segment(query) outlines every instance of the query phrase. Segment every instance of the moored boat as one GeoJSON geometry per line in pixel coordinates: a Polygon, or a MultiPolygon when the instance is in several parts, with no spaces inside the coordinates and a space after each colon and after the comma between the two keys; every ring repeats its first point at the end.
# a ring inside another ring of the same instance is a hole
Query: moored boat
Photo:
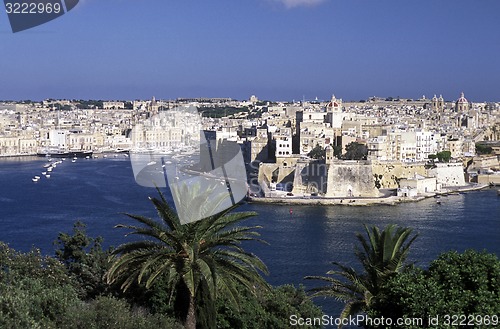
{"type": "Polygon", "coordinates": [[[80,158],[91,157],[94,153],[91,151],[71,150],[67,151],[56,150],[52,150],[48,149],[50,150],[42,150],[37,153],[37,156],[42,157],[62,158],[66,158],[75,157],[80,158]]]}

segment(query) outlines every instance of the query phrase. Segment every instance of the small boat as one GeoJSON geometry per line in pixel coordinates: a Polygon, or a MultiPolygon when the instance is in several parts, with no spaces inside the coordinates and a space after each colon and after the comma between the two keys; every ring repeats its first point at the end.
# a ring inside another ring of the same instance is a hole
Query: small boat
{"type": "Polygon", "coordinates": [[[48,164],[46,164],[42,167],[47,168],[51,166],[51,164],[46,163],[48,164]]]}
{"type": "Polygon", "coordinates": [[[35,179],[40,179],[40,176],[34,176],[35,179]]]}
{"type": "Polygon", "coordinates": [[[37,177],[33,178],[32,179],[33,182],[38,182],[39,180],[39,178],[35,178],[37,177]]]}
{"type": "Polygon", "coordinates": [[[439,199],[438,201],[437,199],[436,204],[441,205],[441,201],[439,199]]]}
{"type": "Polygon", "coordinates": [[[46,175],[48,173],[46,172],[42,172],[43,175],[46,175]]]}
{"type": "Polygon", "coordinates": [[[149,166],[157,164],[156,163],[156,161],[152,161],[146,164],[149,166]]]}
{"type": "Polygon", "coordinates": [[[47,178],[50,178],[51,176],[52,175],[48,174],[44,176],[47,178]]]}
{"type": "Polygon", "coordinates": [[[54,167],[49,167],[48,169],[47,167],[47,172],[52,172],[53,168],[54,167]]]}
{"type": "Polygon", "coordinates": [[[85,159],[90,159],[90,156],[86,156],[85,159]]]}
{"type": "Polygon", "coordinates": [[[75,163],[77,161],[74,159],[73,158],[72,163],[75,163]]]}
{"type": "Polygon", "coordinates": [[[75,157],[72,159],[76,161],[77,159],[77,157],[75,157]]]}

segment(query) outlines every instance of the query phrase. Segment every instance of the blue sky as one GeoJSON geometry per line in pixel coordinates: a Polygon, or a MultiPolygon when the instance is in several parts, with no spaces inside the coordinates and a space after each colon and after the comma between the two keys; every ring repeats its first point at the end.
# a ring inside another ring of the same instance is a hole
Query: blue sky
{"type": "Polygon", "coordinates": [[[458,98],[461,91],[472,101],[500,101],[500,0],[428,0],[412,1],[390,0],[81,0],[77,7],[60,18],[30,30],[12,34],[5,11],[0,13],[0,99],[40,99],[50,98],[117,99],[197,97],[228,97],[245,100],[254,93],[261,99],[282,100],[328,98],[333,94],[345,100],[365,99],[373,95],[415,98],[442,94],[448,101],[458,98]]]}

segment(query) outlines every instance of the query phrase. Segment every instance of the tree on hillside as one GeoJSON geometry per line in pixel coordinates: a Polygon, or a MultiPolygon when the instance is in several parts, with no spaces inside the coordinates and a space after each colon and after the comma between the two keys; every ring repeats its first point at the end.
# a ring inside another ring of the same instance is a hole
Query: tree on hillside
{"type": "Polygon", "coordinates": [[[468,250],[461,254],[453,251],[442,254],[432,262],[427,270],[414,268],[403,273],[399,273],[386,282],[378,299],[371,305],[368,315],[373,318],[378,318],[382,317],[395,319],[400,318],[419,318],[428,319],[437,317],[441,319],[439,325],[426,323],[404,326],[409,329],[426,328],[451,328],[452,317],[448,318],[449,324],[445,324],[446,316],[454,315],[461,316],[455,322],[465,322],[469,328],[496,327],[500,325],[500,261],[496,255],[472,250],[468,250]]]}
{"type": "Polygon", "coordinates": [[[345,266],[336,262],[332,263],[338,268],[327,272],[327,276],[307,276],[306,279],[326,281],[327,285],[311,289],[311,298],[323,296],[336,298],[344,302],[345,306],[339,317],[343,319],[369,309],[374,299],[378,297],[382,286],[396,273],[403,271],[410,247],[418,235],[411,237],[412,229],[388,225],[382,232],[377,226],[369,227],[365,226],[367,238],[360,234],[355,235],[362,246],[355,249],[355,254],[362,266],[362,272],[357,272],[354,268],[345,266]]]}
{"type": "Polygon", "coordinates": [[[326,156],[326,153],[325,148],[324,148],[318,144],[316,144],[316,145],[308,154],[309,157],[313,159],[324,160],[326,156]]]}
{"type": "Polygon", "coordinates": [[[451,152],[449,151],[440,151],[442,152],[438,152],[436,155],[439,162],[444,162],[446,163],[450,161],[451,157],[451,152]]]}
{"type": "Polygon", "coordinates": [[[367,145],[356,142],[351,142],[344,148],[346,148],[346,152],[344,155],[344,159],[347,160],[364,160],[367,158],[368,152],[367,145]]]}
{"type": "Polygon", "coordinates": [[[71,276],[78,282],[81,297],[85,299],[91,299],[105,292],[108,286],[103,277],[108,267],[108,259],[110,251],[104,251],[101,246],[102,242],[102,237],[93,238],[89,237],[86,232],[86,225],[78,220],[74,225],[72,234],[60,232],[54,244],[57,248],[55,252],[56,258],[62,262],[67,268],[71,276]]]}
{"type": "MultiPolygon", "coordinates": [[[[147,289],[161,279],[165,280],[170,299],[177,305],[178,314],[182,319],[187,329],[195,329],[197,321],[197,308],[212,308],[219,294],[224,295],[228,301],[237,307],[240,292],[236,287],[243,287],[254,293],[259,290],[267,290],[269,286],[259,273],[268,273],[264,263],[255,255],[247,252],[240,245],[243,241],[254,240],[260,241],[256,230],[259,226],[237,226],[241,221],[256,214],[252,212],[231,212],[236,206],[220,213],[201,220],[182,225],[178,216],[168,204],[161,192],[159,198],[150,198],[160,217],[160,221],[137,215],[127,215],[142,225],[117,225],[132,230],[127,235],[139,235],[146,239],[123,244],[114,251],[113,263],[106,275],[109,283],[122,282],[122,287],[125,291],[135,282],[144,282],[147,289]]],[[[215,313],[211,316],[215,320],[215,313]]]]}
{"type": "Polygon", "coordinates": [[[475,145],[476,152],[478,155],[487,154],[491,154],[493,151],[492,147],[483,144],[477,143],[475,145]]]}

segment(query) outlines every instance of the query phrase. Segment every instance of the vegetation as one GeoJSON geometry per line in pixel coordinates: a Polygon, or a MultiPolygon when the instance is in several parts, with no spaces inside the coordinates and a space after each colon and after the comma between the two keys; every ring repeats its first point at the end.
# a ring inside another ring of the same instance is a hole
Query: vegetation
{"type": "Polygon", "coordinates": [[[77,295],[70,278],[67,274],[63,265],[53,258],[42,256],[39,250],[33,250],[28,253],[21,253],[9,248],[6,244],[0,243],[0,250],[0,328],[16,328],[55,327],[62,315],[66,313],[77,301],[77,295]]]}
{"type": "Polygon", "coordinates": [[[326,152],[325,148],[324,148],[318,144],[308,153],[308,156],[313,159],[324,160],[326,156],[326,152]]]}
{"type": "Polygon", "coordinates": [[[436,156],[439,162],[444,162],[446,163],[450,161],[451,157],[451,152],[449,151],[441,151],[436,154],[436,156]]]}
{"type": "Polygon", "coordinates": [[[358,273],[354,268],[345,266],[336,262],[332,263],[339,269],[327,272],[327,276],[309,276],[305,278],[326,281],[327,285],[311,289],[311,298],[318,297],[334,297],[346,303],[339,317],[344,319],[370,309],[374,300],[380,298],[381,290],[393,275],[406,269],[405,263],[411,245],[418,235],[411,237],[412,229],[389,225],[382,231],[376,226],[369,228],[365,225],[367,239],[359,233],[356,235],[362,249],[356,248],[355,254],[362,266],[362,272],[358,273]]]}
{"type": "Polygon", "coordinates": [[[493,150],[491,146],[485,145],[480,143],[476,143],[475,145],[476,153],[479,155],[488,154],[492,154],[493,150]]]}
{"type": "Polygon", "coordinates": [[[226,298],[220,298],[217,302],[217,328],[224,329],[230,329],[237,328],[246,329],[261,328],[288,329],[290,326],[288,317],[293,314],[303,318],[317,318],[323,316],[320,308],[313,304],[304,291],[303,287],[296,288],[291,285],[284,285],[265,292],[260,292],[255,296],[244,290],[239,296],[240,300],[240,309],[238,310],[230,306],[226,298]]]}
{"type": "MultiPolygon", "coordinates": [[[[101,250],[102,239],[87,236],[84,223],[76,222],[71,233],[60,233],[56,241],[56,257],[42,256],[38,249],[27,253],[17,252],[0,242],[0,328],[61,328],[66,329],[83,328],[185,328],[176,318],[175,308],[181,306],[172,301],[171,279],[168,275],[159,276],[154,285],[147,289],[145,283],[133,282],[125,294],[118,285],[102,281],[102,274],[109,270],[112,263],[107,260],[112,250],[101,250]]],[[[211,299],[208,284],[201,285],[197,307],[197,328],[287,328],[290,313],[303,317],[320,317],[323,313],[307,297],[302,287],[298,288],[289,285],[276,288],[268,287],[261,277],[250,290],[243,277],[249,273],[238,275],[246,262],[236,261],[236,268],[230,265],[234,259],[227,259],[223,267],[214,267],[218,270],[216,280],[218,293],[215,300],[211,299]],[[233,280],[229,279],[231,275],[238,277],[233,280]]],[[[227,225],[226,230],[212,231],[218,238],[210,240],[208,233],[203,244],[209,245],[214,241],[224,242],[228,245],[245,236],[253,240],[256,236],[254,231],[230,224],[251,213],[217,215],[219,227],[227,225]],[[228,220],[229,216],[235,221],[228,220]]],[[[239,245],[230,250],[222,245],[215,250],[222,260],[224,253],[239,254],[244,259],[250,258],[259,263],[253,255],[244,252],[239,245]]]]}
{"type": "Polygon", "coordinates": [[[242,112],[248,113],[249,111],[248,107],[240,107],[221,106],[218,106],[214,107],[200,107],[198,108],[198,112],[202,114],[202,117],[219,118],[230,116],[242,112]]]}
{"type": "Polygon", "coordinates": [[[344,155],[344,159],[347,160],[366,160],[368,154],[368,150],[367,145],[356,142],[352,142],[345,146],[346,150],[346,152],[344,155]]]}
{"type": "Polygon", "coordinates": [[[60,233],[57,239],[54,243],[57,248],[55,252],[56,258],[66,266],[69,274],[77,284],[77,287],[80,297],[86,300],[94,298],[106,292],[107,290],[107,284],[104,279],[104,275],[108,266],[108,259],[110,251],[103,251],[101,246],[102,238],[91,238],[86,235],[86,226],[82,222],[78,221],[74,225],[72,235],[65,233],[60,233]]]}
{"type": "MultiPolygon", "coordinates": [[[[15,251],[0,241],[0,328],[86,328],[137,329],[168,328],[289,328],[289,315],[294,314],[302,318],[321,318],[322,312],[310,299],[321,296],[334,297],[346,302],[340,318],[362,312],[371,318],[403,318],[442,319],[451,314],[462,315],[469,321],[490,321],[491,325],[474,323],[471,327],[496,327],[491,316],[500,314],[500,261],[496,255],[470,250],[460,253],[454,251],[442,254],[425,270],[406,263],[410,247],[416,238],[411,229],[390,225],[381,230],[377,226],[365,227],[365,234],[356,234],[359,244],[354,253],[360,264],[360,271],[334,262],[336,268],[325,275],[305,277],[326,282],[325,286],[312,289],[308,297],[303,288],[289,285],[271,288],[260,275],[266,272],[266,267],[255,255],[245,252],[240,245],[245,240],[259,240],[258,227],[239,226],[240,222],[255,213],[234,213],[232,209],[197,222],[181,225],[178,218],[161,195],[151,200],[160,217],[160,221],[134,215],[128,215],[141,225],[120,225],[145,239],[121,245],[116,249],[102,250],[102,239],[88,237],[84,223],[76,222],[71,233],[60,233],[55,242],[55,257],[45,256],[36,248],[26,253],[15,251]]],[[[438,326],[427,322],[405,326],[403,328],[450,328],[442,320],[438,326]]],[[[364,328],[372,328],[369,323],[364,323],[364,328]]]]}
{"type": "MultiPolygon", "coordinates": [[[[415,268],[405,272],[399,273],[386,282],[379,297],[371,306],[368,315],[374,318],[383,316],[391,319],[402,318],[420,318],[427,319],[438,316],[442,320],[439,326],[429,324],[424,322],[423,325],[404,327],[408,328],[450,328],[450,325],[444,325],[445,315],[462,315],[468,323],[475,316],[479,316],[483,321],[489,316],[500,314],[500,261],[496,255],[471,250],[467,250],[462,254],[453,251],[442,254],[432,262],[427,270],[415,268]]],[[[474,323],[471,327],[483,327],[480,323],[474,323]]],[[[484,322],[484,328],[489,326],[484,322]]]]}
{"type": "Polygon", "coordinates": [[[103,107],[103,101],[101,100],[78,100],[77,108],[82,109],[88,109],[97,108],[102,109],[103,107]]]}
{"type": "Polygon", "coordinates": [[[142,226],[118,225],[133,230],[129,234],[141,235],[149,239],[123,244],[113,251],[114,258],[113,263],[106,275],[109,283],[121,282],[121,286],[125,291],[134,283],[144,283],[147,290],[162,278],[165,282],[170,301],[174,303],[176,315],[183,319],[186,328],[195,329],[198,315],[210,327],[214,327],[216,310],[209,307],[215,304],[218,294],[222,293],[233,306],[238,307],[238,297],[243,287],[254,294],[258,291],[266,291],[269,287],[259,272],[267,273],[267,268],[259,258],[252,254],[245,252],[240,245],[242,241],[257,240],[259,235],[255,230],[260,227],[252,227],[234,226],[243,220],[256,214],[251,212],[229,213],[233,208],[202,220],[182,225],[178,216],[169,206],[161,193],[159,199],[151,198],[162,222],[141,216],[128,215],[139,222],[142,226]]]}

